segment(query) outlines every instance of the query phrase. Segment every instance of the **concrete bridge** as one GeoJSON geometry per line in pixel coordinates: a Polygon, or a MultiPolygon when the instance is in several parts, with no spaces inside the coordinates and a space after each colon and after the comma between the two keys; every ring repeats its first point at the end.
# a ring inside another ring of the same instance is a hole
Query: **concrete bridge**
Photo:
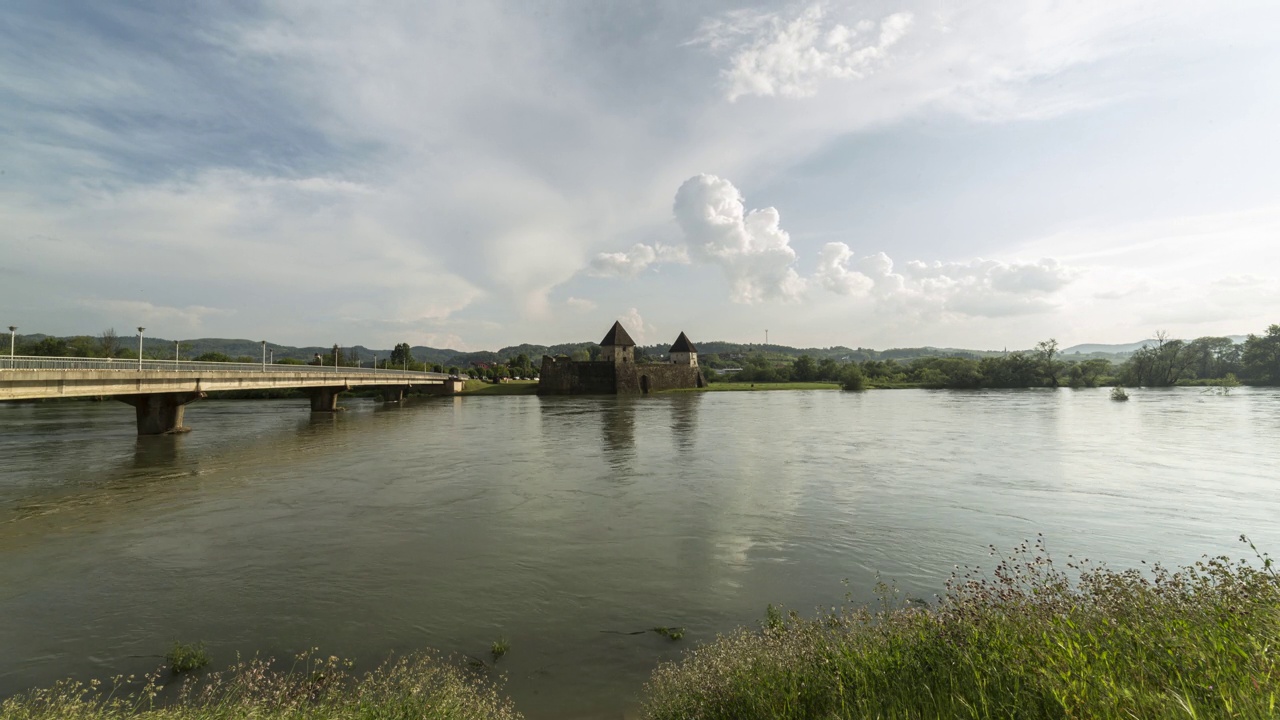
{"type": "Polygon", "coordinates": [[[187,432],[182,423],[185,406],[210,392],[273,389],[302,389],[310,396],[312,412],[336,412],[338,394],[356,387],[380,386],[388,400],[400,400],[408,388],[425,388],[436,395],[461,392],[463,381],[442,373],[329,366],[146,360],[116,360],[92,358],[15,357],[0,358],[0,401],[82,397],[111,397],[135,407],[139,436],[187,432]]]}

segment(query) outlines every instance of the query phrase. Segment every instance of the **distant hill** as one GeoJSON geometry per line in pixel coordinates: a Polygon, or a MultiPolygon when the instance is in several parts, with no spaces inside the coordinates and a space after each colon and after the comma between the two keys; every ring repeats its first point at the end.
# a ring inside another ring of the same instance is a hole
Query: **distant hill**
{"type": "MultiPolygon", "coordinates": [[[[718,341],[694,342],[702,356],[712,356],[722,364],[734,364],[746,358],[747,354],[760,353],[783,363],[804,354],[819,360],[828,358],[839,361],[895,360],[904,361],[929,357],[960,357],[977,359],[1004,354],[1007,350],[978,350],[954,348],[917,347],[880,350],[834,346],[823,348],[797,348],[783,345],[718,341]]],[[[594,341],[551,345],[523,344],[504,347],[496,351],[459,351],[454,349],[417,346],[411,348],[414,359],[432,365],[464,368],[480,364],[497,364],[524,353],[536,366],[543,355],[572,355],[580,351],[595,353],[599,347],[594,341]]],[[[200,338],[181,341],[179,351],[183,360],[209,353],[220,353],[232,358],[247,357],[256,360],[262,356],[262,342],[246,339],[200,338]]],[[[1154,339],[1134,343],[1114,344],[1079,344],[1060,350],[1063,355],[1076,360],[1095,358],[1121,360],[1146,344],[1156,344],[1154,339]]],[[[317,354],[327,354],[333,346],[297,347],[268,343],[267,347],[275,361],[287,358],[310,362],[317,354]]],[[[144,339],[144,352],[150,357],[173,358],[175,349],[174,340],[148,337],[144,339]]],[[[31,334],[18,336],[19,343],[34,343],[51,337],[67,343],[66,352],[71,353],[73,341],[79,340],[81,345],[96,346],[96,336],[72,336],[64,337],[31,334]]],[[[341,348],[368,363],[374,356],[384,359],[391,355],[391,349],[358,346],[341,348]]],[[[661,343],[636,348],[651,358],[665,357],[669,344],[661,343]]],[[[118,338],[118,347],[136,349],[136,336],[125,335],[118,338]]],[[[1244,342],[1246,335],[1227,336],[1236,343],[1244,342]]]]}
{"type": "MultiPolygon", "coordinates": [[[[1154,346],[1158,344],[1158,340],[1151,339],[1138,342],[1119,344],[1082,344],[1069,347],[1059,351],[1065,355],[1079,354],[1084,355],[1126,355],[1131,354],[1145,346],[1154,346]]],[[[1232,335],[1227,337],[1237,344],[1242,343],[1248,338],[1243,335],[1232,335]]]]}

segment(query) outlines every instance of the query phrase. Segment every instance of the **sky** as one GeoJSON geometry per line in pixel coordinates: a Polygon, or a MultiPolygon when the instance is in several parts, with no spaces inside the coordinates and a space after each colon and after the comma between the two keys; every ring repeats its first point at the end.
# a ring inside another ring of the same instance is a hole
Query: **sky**
{"type": "Polygon", "coordinates": [[[1280,6],[1274,0],[1206,2],[723,2],[715,0],[378,1],[172,2],[0,0],[0,323],[51,335],[146,332],[169,339],[228,337],[297,345],[389,347],[399,342],[465,350],[599,340],[618,318],[640,344],[724,340],[795,346],[1025,348],[1052,337],[1062,345],[1261,332],[1280,319],[1280,47],[1280,6]]]}

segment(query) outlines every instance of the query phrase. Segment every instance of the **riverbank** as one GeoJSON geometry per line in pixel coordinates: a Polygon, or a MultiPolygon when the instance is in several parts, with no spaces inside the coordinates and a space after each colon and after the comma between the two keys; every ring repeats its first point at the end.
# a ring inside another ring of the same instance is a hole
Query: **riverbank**
{"type": "Polygon", "coordinates": [[[1261,567],[1214,557],[1174,572],[1156,566],[1150,575],[1068,562],[1078,584],[1051,562],[1041,545],[1024,546],[1010,559],[1000,563],[990,577],[969,573],[952,578],[947,595],[935,608],[918,599],[901,602],[886,590],[881,609],[843,608],[810,620],[769,607],[762,631],[740,630],[692,651],[682,661],[660,666],[646,688],[645,716],[651,720],[690,720],[848,718],[1056,718],[1275,717],[1280,699],[1280,658],[1273,648],[1280,633],[1280,583],[1265,556],[1261,567]]]}
{"type": "MultiPolygon", "coordinates": [[[[690,651],[682,660],[658,666],[643,691],[643,717],[653,720],[724,720],[895,717],[926,718],[987,718],[1274,717],[1280,694],[1280,659],[1272,648],[1280,632],[1280,582],[1264,554],[1260,565],[1214,557],[1181,569],[1117,572],[1082,561],[1059,571],[1040,544],[1024,544],[986,576],[975,570],[952,576],[946,595],[934,605],[881,588],[881,607],[839,608],[810,619],[769,606],[760,630],[741,629],[690,651]]],[[[346,661],[303,654],[287,669],[256,659],[207,676],[174,696],[162,687],[167,668],[147,677],[140,690],[103,692],[98,684],[63,683],[3,701],[0,720],[218,720],[248,717],[330,719],[360,717],[496,720],[521,717],[493,682],[494,668],[476,659],[465,665],[426,653],[401,658],[363,675],[354,675],[346,661]]]]}

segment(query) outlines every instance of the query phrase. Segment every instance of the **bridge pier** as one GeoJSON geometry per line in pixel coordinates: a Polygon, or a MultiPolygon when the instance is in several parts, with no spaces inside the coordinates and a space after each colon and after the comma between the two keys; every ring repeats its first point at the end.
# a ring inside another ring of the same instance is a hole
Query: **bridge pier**
{"type": "Polygon", "coordinates": [[[345,409],[337,406],[338,395],[349,389],[345,386],[337,387],[320,387],[308,388],[307,392],[310,398],[312,412],[337,412],[345,409]]]}
{"type": "Polygon", "coordinates": [[[172,434],[187,432],[191,429],[182,425],[185,405],[205,397],[204,392],[173,392],[130,395],[118,395],[114,398],[135,408],[138,436],[172,434]]]}
{"type": "Polygon", "coordinates": [[[381,395],[384,402],[391,403],[393,402],[398,403],[403,401],[406,393],[410,386],[395,386],[385,387],[381,389],[381,395]]]}

